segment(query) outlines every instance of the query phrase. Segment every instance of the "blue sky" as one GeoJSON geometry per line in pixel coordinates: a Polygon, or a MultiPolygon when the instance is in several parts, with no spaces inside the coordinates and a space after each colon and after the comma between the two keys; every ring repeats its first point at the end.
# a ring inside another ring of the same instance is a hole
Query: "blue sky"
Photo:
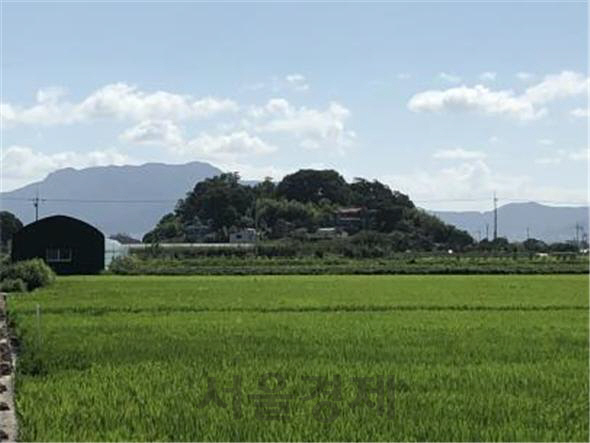
{"type": "Polygon", "coordinates": [[[40,179],[57,168],[129,163],[207,161],[224,169],[240,171],[244,178],[277,177],[304,167],[335,168],[351,179],[357,176],[380,179],[431,209],[487,209],[495,189],[501,201],[524,199],[570,203],[587,201],[588,124],[587,3],[286,3],[218,4],[196,3],[17,3],[2,3],[2,186],[5,191],[40,179]]]}

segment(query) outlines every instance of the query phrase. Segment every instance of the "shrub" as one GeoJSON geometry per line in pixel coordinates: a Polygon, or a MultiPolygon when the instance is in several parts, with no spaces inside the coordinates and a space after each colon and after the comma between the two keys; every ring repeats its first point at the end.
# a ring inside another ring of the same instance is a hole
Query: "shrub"
{"type": "Polygon", "coordinates": [[[27,292],[27,286],[23,280],[19,278],[14,279],[10,278],[6,278],[0,282],[0,291],[5,292],[13,293],[14,292],[27,292]]]}
{"type": "Polygon", "coordinates": [[[121,274],[125,275],[138,273],[139,266],[147,259],[145,257],[143,260],[139,257],[134,255],[130,255],[126,256],[115,257],[111,262],[108,269],[111,272],[115,274],[121,274]]]}
{"type": "Polygon", "coordinates": [[[41,259],[35,259],[13,263],[2,270],[1,277],[2,280],[13,279],[21,279],[26,285],[29,291],[37,288],[46,286],[52,283],[55,279],[55,274],[51,268],[41,259]]]}

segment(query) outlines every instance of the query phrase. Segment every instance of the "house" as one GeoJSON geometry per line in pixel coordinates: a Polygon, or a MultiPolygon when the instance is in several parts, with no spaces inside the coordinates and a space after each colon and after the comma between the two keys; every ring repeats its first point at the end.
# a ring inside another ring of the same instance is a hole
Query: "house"
{"type": "Polygon", "coordinates": [[[365,208],[357,207],[352,207],[348,208],[341,208],[336,211],[335,216],[335,222],[336,226],[351,234],[363,229],[367,229],[369,218],[371,211],[366,210],[365,208]]]}
{"type": "Polygon", "coordinates": [[[35,258],[41,258],[58,274],[95,274],[100,272],[104,269],[105,261],[105,237],[98,229],[83,221],[63,215],[57,215],[44,218],[25,226],[14,234],[12,238],[12,250],[11,254],[13,262],[35,258]]]}
{"type": "Polygon", "coordinates": [[[256,229],[252,228],[247,228],[241,230],[234,233],[230,233],[229,238],[229,243],[255,243],[257,234],[256,229]]]}

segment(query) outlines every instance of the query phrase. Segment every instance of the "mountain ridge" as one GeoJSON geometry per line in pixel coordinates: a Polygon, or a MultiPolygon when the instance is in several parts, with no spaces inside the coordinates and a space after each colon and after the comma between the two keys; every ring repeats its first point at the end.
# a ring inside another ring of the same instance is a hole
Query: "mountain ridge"
{"type": "MultiPolygon", "coordinates": [[[[32,201],[39,190],[39,218],[56,214],[64,214],[82,219],[98,227],[107,235],[126,233],[138,237],[152,229],[163,215],[173,210],[177,201],[185,195],[199,181],[220,174],[222,170],[206,162],[194,161],[182,164],[170,164],[159,162],[150,162],[140,165],[121,165],[95,166],[81,169],[65,168],[51,172],[43,180],[0,194],[0,209],[12,212],[26,224],[34,221],[35,213],[32,201]]],[[[525,240],[528,235],[548,242],[565,241],[575,238],[575,225],[579,224],[588,233],[588,206],[549,206],[534,202],[519,203],[509,203],[498,208],[498,236],[506,236],[510,240],[525,240]]],[[[488,227],[488,237],[492,238],[493,222],[493,211],[428,211],[445,221],[469,232],[476,240],[485,238],[486,224],[488,227]]],[[[250,185],[256,182],[246,181],[250,185]]]]}

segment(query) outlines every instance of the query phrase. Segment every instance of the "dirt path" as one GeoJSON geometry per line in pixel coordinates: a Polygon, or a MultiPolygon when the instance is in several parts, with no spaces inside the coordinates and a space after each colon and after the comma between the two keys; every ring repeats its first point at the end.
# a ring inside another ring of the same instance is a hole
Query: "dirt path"
{"type": "Polygon", "coordinates": [[[12,348],[8,331],[5,300],[5,294],[0,292],[0,442],[16,441],[17,435],[17,423],[14,405],[14,370],[16,362],[16,357],[12,348]]]}

